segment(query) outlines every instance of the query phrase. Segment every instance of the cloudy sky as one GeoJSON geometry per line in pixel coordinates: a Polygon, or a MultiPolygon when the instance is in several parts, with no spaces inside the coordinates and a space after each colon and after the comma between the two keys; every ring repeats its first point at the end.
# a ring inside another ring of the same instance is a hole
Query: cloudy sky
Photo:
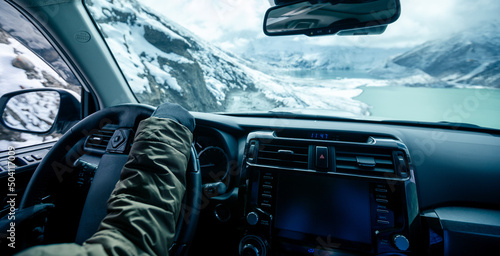
{"type": "MultiPolygon", "coordinates": [[[[456,32],[471,26],[476,26],[482,22],[492,22],[500,12],[500,0],[401,0],[402,14],[399,20],[389,26],[385,33],[379,36],[359,37],[343,37],[333,36],[310,38],[304,36],[294,37],[296,41],[305,41],[310,44],[333,45],[346,45],[392,47],[409,47],[456,32]]],[[[231,49],[245,46],[252,43],[253,39],[266,37],[262,31],[262,22],[265,11],[270,7],[268,0],[173,0],[166,1],[152,0],[144,0],[146,4],[159,11],[169,18],[189,29],[201,37],[218,45],[231,49]]]]}

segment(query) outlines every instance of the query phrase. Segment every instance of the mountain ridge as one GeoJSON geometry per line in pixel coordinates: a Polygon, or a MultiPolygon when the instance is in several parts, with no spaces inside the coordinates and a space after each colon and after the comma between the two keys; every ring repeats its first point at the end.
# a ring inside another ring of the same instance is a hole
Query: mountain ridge
{"type": "Polygon", "coordinates": [[[128,81],[140,101],[154,105],[167,101],[172,102],[177,102],[191,110],[204,111],[220,111],[224,109],[225,96],[228,91],[235,89],[242,90],[255,88],[254,79],[247,74],[243,68],[234,63],[243,62],[215,47],[206,43],[176,23],[158,15],[135,0],[130,0],[112,4],[102,1],[93,1],[88,4],[94,17],[101,27],[109,44],[114,45],[113,50],[122,56],[119,64],[132,62],[133,66],[126,67],[122,66],[128,81]],[[117,31],[116,26],[120,27],[122,31],[117,31]]]}
{"type": "Polygon", "coordinates": [[[453,35],[449,37],[427,42],[389,60],[384,67],[372,70],[373,73],[384,76],[384,69],[388,74],[395,75],[403,75],[416,74],[422,72],[439,82],[445,83],[449,86],[482,86],[487,87],[500,88],[500,36],[498,33],[500,30],[500,26],[495,23],[491,23],[469,29],[453,35]],[[406,68],[406,72],[394,71],[394,65],[406,68]]]}

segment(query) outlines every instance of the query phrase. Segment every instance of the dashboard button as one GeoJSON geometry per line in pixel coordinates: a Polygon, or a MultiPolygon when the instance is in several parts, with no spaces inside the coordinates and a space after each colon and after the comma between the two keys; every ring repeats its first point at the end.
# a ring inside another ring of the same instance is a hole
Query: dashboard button
{"type": "Polygon", "coordinates": [[[24,156],[23,158],[28,162],[33,162],[36,160],[31,156],[24,156]]]}
{"type": "Polygon", "coordinates": [[[253,225],[252,226],[257,224],[259,220],[258,214],[254,212],[250,212],[249,214],[248,212],[246,219],[249,225],[253,225]]]}
{"type": "Polygon", "coordinates": [[[269,207],[270,209],[271,205],[266,203],[261,203],[261,206],[265,207],[269,207]]]}
{"type": "Polygon", "coordinates": [[[381,194],[376,194],[376,198],[385,199],[387,199],[387,195],[381,194]]]}
{"type": "Polygon", "coordinates": [[[383,220],[377,220],[377,223],[385,225],[389,225],[391,223],[389,221],[383,220]]]}
{"type": "Polygon", "coordinates": [[[379,209],[387,209],[387,206],[378,204],[377,207],[379,209]]]}
{"type": "Polygon", "coordinates": [[[377,218],[378,220],[382,220],[389,221],[388,219],[388,215],[386,214],[378,214],[377,218]]]}
{"type": "Polygon", "coordinates": [[[387,199],[383,199],[377,198],[376,201],[378,203],[387,204],[388,202],[388,200],[387,199]]]}
{"type": "Polygon", "coordinates": [[[383,184],[376,184],[376,188],[384,189],[387,190],[387,185],[383,184]]]}
{"type": "Polygon", "coordinates": [[[31,154],[31,157],[38,161],[42,159],[42,157],[41,156],[37,154],[33,154],[32,156],[31,154]]]}
{"type": "Polygon", "coordinates": [[[389,211],[385,209],[377,209],[377,212],[380,213],[389,213],[389,211]]]}
{"type": "Polygon", "coordinates": [[[328,168],[328,148],[326,147],[320,146],[316,146],[316,167],[319,168],[325,169],[328,168]]]}
{"type": "Polygon", "coordinates": [[[407,251],[410,246],[409,240],[404,236],[402,235],[395,235],[393,238],[393,243],[396,248],[402,251],[407,251]]]}
{"type": "Polygon", "coordinates": [[[251,244],[248,244],[243,247],[243,249],[241,255],[247,256],[260,256],[260,252],[255,246],[251,244]]]}
{"type": "Polygon", "coordinates": [[[257,152],[255,142],[252,142],[252,143],[249,148],[248,153],[248,160],[251,162],[253,162],[256,154],[257,152]]]}

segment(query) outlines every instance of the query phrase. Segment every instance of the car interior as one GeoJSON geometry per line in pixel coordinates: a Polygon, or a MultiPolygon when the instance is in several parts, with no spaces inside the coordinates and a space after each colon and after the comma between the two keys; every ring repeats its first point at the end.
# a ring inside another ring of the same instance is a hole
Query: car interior
{"type": "MultiPolygon", "coordinates": [[[[499,255],[500,249],[500,130],[452,122],[405,122],[394,120],[357,119],[317,114],[299,115],[291,111],[233,113],[190,111],[196,121],[191,157],[187,172],[186,192],[173,246],[169,250],[170,255],[451,255],[499,255]]],[[[58,133],[59,138],[28,146],[0,148],[0,187],[2,202],[0,209],[1,254],[9,255],[39,244],[82,243],[96,232],[106,213],[106,204],[127,158],[139,122],[152,114],[157,105],[141,103],[128,85],[126,72],[119,65],[119,57],[114,56],[96,22],[82,0],[33,1],[29,0],[1,0],[0,15],[14,15],[39,31],[53,50],[52,66],[59,66],[80,90],[79,95],[66,88],[35,88],[3,93],[0,102],[2,133],[9,131],[26,132],[24,127],[11,125],[7,115],[24,110],[8,109],[11,103],[30,93],[58,99],[53,120],[45,130],[30,129],[32,134],[44,135],[58,133]]],[[[296,35],[379,34],[398,19],[406,1],[386,0],[353,1],[358,9],[365,3],[370,9],[383,7],[370,17],[364,12],[361,19],[350,19],[347,1],[275,1],[264,17],[264,32],[270,36],[296,35]],[[341,22],[331,22],[332,2],[340,3],[341,22]],[[316,12],[314,17],[304,17],[307,8],[316,12]],[[383,12],[391,9],[390,15],[374,15],[383,12]]],[[[28,26],[10,17],[12,25],[0,19],[1,29],[22,42],[20,31],[28,26]]]]}

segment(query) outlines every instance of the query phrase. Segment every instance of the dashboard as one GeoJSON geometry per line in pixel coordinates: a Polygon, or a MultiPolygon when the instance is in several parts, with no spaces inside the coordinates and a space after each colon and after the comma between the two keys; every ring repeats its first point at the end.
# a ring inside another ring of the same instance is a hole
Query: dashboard
{"type": "MultiPolygon", "coordinates": [[[[202,178],[202,194],[199,217],[189,255],[266,255],[288,256],[302,255],[500,255],[500,156],[500,134],[471,128],[445,127],[349,120],[336,120],[282,116],[240,116],[192,112],[197,124],[194,133],[194,144],[202,178]]],[[[88,189],[98,168],[117,181],[121,168],[127,159],[127,154],[105,154],[112,136],[119,127],[110,123],[80,142],[86,153],[71,163],[75,166],[75,191],[88,189]]],[[[44,144],[28,151],[18,150],[19,161],[27,161],[34,155],[44,156],[53,144],[44,144]]],[[[72,212],[57,217],[63,229],[71,223],[78,227],[78,220],[72,212]]],[[[29,164],[18,169],[17,182],[29,182],[29,164]]],[[[100,202],[92,204],[104,217],[107,199],[98,192],[100,202]]],[[[68,196],[67,202],[82,206],[85,199],[68,196]]],[[[100,221],[90,218],[96,229],[100,221]]],[[[109,194],[114,185],[109,185],[109,194]]]]}
{"type": "Polygon", "coordinates": [[[500,135],[478,131],[357,121],[289,118],[281,117],[236,116],[194,113],[197,123],[194,142],[198,153],[203,180],[203,195],[200,219],[190,254],[196,255],[205,251],[217,251],[219,255],[467,255],[500,251],[496,245],[500,240],[500,189],[497,183],[500,179],[500,135]]]}
{"type": "Polygon", "coordinates": [[[226,193],[228,187],[237,187],[238,175],[234,173],[239,171],[239,166],[242,159],[237,157],[242,155],[238,153],[238,142],[236,137],[224,131],[207,126],[197,126],[193,139],[193,143],[197,153],[200,164],[200,170],[202,178],[203,189],[204,195],[210,198],[216,196],[226,193]]]}

